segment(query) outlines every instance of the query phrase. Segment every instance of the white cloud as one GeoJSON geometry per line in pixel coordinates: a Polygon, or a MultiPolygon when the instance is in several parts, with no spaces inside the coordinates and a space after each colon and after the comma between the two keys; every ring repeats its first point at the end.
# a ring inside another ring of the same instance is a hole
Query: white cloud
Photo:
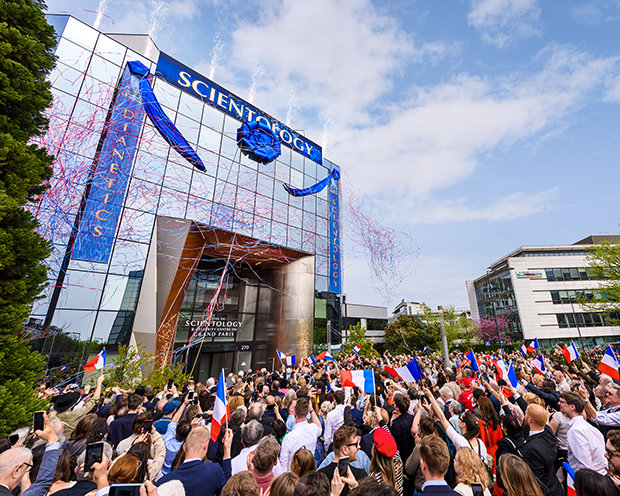
{"type": "Polygon", "coordinates": [[[605,94],[605,101],[611,102],[620,103],[620,76],[616,76],[615,78],[612,78],[605,94]]]}
{"type": "Polygon", "coordinates": [[[501,47],[517,39],[541,35],[540,20],[540,9],[537,5],[536,0],[471,0],[472,9],[468,15],[468,22],[479,31],[483,40],[501,47]]]}
{"type": "Polygon", "coordinates": [[[535,193],[516,192],[496,199],[486,205],[478,207],[470,205],[468,198],[448,199],[440,202],[432,201],[423,202],[409,210],[408,220],[414,223],[427,223],[431,224],[470,221],[489,221],[496,222],[512,220],[557,208],[559,204],[559,196],[557,188],[535,193]]]}

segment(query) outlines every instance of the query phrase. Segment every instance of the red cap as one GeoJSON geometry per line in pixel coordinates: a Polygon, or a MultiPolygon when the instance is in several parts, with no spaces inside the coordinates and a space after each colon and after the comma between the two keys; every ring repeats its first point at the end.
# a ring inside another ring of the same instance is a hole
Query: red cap
{"type": "Polygon", "coordinates": [[[472,381],[473,381],[471,377],[463,377],[465,378],[458,379],[457,383],[458,382],[460,382],[464,384],[469,387],[472,385],[472,381]]]}
{"type": "Polygon", "coordinates": [[[396,454],[397,450],[397,446],[394,437],[384,429],[379,427],[374,430],[373,437],[374,444],[377,451],[387,457],[392,457],[396,454]]]}

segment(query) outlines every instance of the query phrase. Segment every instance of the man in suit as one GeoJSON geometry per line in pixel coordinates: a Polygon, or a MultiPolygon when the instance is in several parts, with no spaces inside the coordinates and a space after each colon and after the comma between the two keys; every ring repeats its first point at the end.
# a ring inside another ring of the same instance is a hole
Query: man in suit
{"type": "Polygon", "coordinates": [[[132,426],[135,419],[141,411],[144,400],[143,396],[136,394],[132,394],[128,400],[128,413],[125,415],[113,421],[110,425],[108,439],[115,449],[122,440],[128,437],[132,434],[132,426]]]}
{"type": "Polygon", "coordinates": [[[184,447],[186,456],[185,461],[175,470],[159,479],[157,483],[158,486],[171,480],[180,480],[184,487],[186,496],[212,496],[219,492],[231,476],[231,447],[233,435],[231,430],[227,429],[223,437],[224,453],[224,458],[221,464],[207,462],[203,462],[209,446],[210,434],[205,427],[194,428],[189,434],[184,447]]]}
{"type": "MultiPolygon", "coordinates": [[[[36,479],[32,485],[26,489],[22,488],[22,495],[28,496],[45,494],[51,486],[59,458],[62,452],[53,424],[45,414],[45,425],[44,430],[38,430],[34,433],[41,439],[47,442],[47,444],[36,479]]],[[[0,496],[7,496],[19,485],[23,477],[32,467],[32,452],[26,448],[12,448],[0,454],[0,496]]]]}
{"type": "Polygon", "coordinates": [[[541,489],[546,496],[563,496],[565,493],[555,474],[555,463],[557,456],[557,439],[547,424],[548,418],[548,413],[542,406],[535,404],[530,404],[526,410],[524,423],[529,427],[529,434],[518,451],[519,455],[524,459],[541,485],[541,489]]]}
{"type": "Polygon", "coordinates": [[[422,485],[422,495],[451,496],[459,496],[459,493],[450,488],[445,479],[445,475],[448,470],[450,462],[450,454],[447,445],[443,440],[436,436],[427,436],[420,442],[420,466],[426,482],[422,485]]]}

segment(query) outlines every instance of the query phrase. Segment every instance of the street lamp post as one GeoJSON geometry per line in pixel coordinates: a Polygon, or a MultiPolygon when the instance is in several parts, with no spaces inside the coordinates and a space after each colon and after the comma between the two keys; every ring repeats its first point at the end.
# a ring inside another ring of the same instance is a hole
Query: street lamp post
{"type": "Polygon", "coordinates": [[[442,306],[438,306],[439,318],[443,352],[444,366],[446,370],[450,368],[450,362],[448,352],[447,335],[446,337],[445,327],[444,314],[442,306]]]}

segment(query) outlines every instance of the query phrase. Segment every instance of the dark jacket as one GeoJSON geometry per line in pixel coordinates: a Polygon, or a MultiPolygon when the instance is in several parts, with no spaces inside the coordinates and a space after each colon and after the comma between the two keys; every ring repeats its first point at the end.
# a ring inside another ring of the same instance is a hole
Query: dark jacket
{"type": "Polygon", "coordinates": [[[128,437],[132,434],[132,425],[138,414],[134,413],[132,414],[127,414],[113,421],[110,425],[108,437],[108,441],[116,448],[120,441],[128,437]]]}
{"type": "Polygon", "coordinates": [[[406,460],[414,449],[415,441],[411,433],[411,427],[413,420],[413,416],[407,413],[406,414],[402,414],[393,420],[390,429],[391,433],[395,440],[402,460],[406,460]]]}
{"type": "Polygon", "coordinates": [[[555,463],[557,456],[557,439],[549,427],[547,425],[543,432],[525,438],[523,444],[518,450],[519,454],[532,470],[541,486],[543,493],[547,496],[564,496],[564,492],[555,474],[555,463]]]}
{"type": "Polygon", "coordinates": [[[519,437],[513,438],[505,436],[497,443],[497,449],[495,455],[496,477],[497,485],[501,488],[503,488],[503,484],[501,474],[499,470],[499,461],[502,455],[507,454],[513,454],[519,456],[518,449],[523,443],[523,438],[519,437]]]}
{"type": "Polygon", "coordinates": [[[159,479],[155,485],[159,486],[171,480],[177,480],[181,481],[184,487],[186,496],[212,496],[219,492],[230,477],[231,471],[231,459],[228,458],[222,461],[222,466],[216,463],[204,463],[197,460],[193,460],[182,464],[175,470],[159,479]]]}
{"type": "MultiPolygon", "coordinates": [[[[331,483],[334,473],[338,465],[336,462],[333,462],[318,471],[319,472],[325,474],[330,482],[331,483]]],[[[363,469],[359,469],[352,466],[349,466],[354,477],[358,481],[364,479],[368,474],[363,469]]],[[[349,487],[345,484],[340,496],[346,496],[349,492],[349,487]]]]}
{"type": "Polygon", "coordinates": [[[424,496],[428,495],[439,496],[460,496],[460,494],[452,489],[447,484],[443,485],[434,485],[428,486],[420,493],[424,496]]]}
{"type": "Polygon", "coordinates": [[[539,396],[544,400],[546,405],[558,411],[559,411],[559,407],[558,402],[560,398],[560,391],[554,391],[550,393],[547,393],[538,388],[531,383],[527,383],[525,387],[529,391],[539,396]]]}

